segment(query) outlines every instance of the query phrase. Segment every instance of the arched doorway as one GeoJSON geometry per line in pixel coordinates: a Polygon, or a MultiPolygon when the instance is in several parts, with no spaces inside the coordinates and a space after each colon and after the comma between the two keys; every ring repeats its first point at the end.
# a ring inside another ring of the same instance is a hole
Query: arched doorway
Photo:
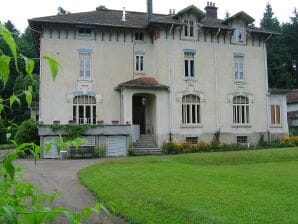
{"type": "Polygon", "coordinates": [[[140,129],[140,134],[154,134],[155,130],[156,112],[156,106],[155,95],[146,93],[138,93],[133,95],[132,104],[132,110],[133,114],[132,119],[134,125],[139,125],[140,129]]]}

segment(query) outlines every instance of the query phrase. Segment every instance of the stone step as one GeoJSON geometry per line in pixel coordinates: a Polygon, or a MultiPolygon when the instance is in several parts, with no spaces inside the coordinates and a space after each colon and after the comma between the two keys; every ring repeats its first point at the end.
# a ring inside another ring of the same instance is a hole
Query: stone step
{"type": "Polygon", "coordinates": [[[161,155],[163,154],[161,150],[157,148],[146,148],[142,149],[136,149],[135,152],[136,155],[161,155]]]}

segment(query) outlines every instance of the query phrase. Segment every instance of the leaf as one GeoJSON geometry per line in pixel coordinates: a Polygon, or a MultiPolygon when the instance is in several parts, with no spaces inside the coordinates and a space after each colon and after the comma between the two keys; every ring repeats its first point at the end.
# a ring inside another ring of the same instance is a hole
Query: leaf
{"type": "Polygon", "coordinates": [[[9,63],[10,65],[10,57],[5,55],[1,55],[0,58],[0,78],[3,82],[4,86],[5,87],[9,78],[10,70],[9,63]]]}
{"type": "Polygon", "coordinates": [[[31,76],[32,76],[33,71],[35,66],[35,61],[32,59],[30,59],[24,56],[22,56],[25,62],[25,69],[28,75],[31,76]]]}
{"type": "Polygon", "coordinates": [[[88,220],[90,216],[92,213],[92,212],[91,208],[84,208],[81,213],[82,213],[83,218],[86,220],[88,220]]]}
{"type": "Polygon", "coordinates": [[[7,223],[13,224],[17,224],[18,223],[17,218],[17,214],[15,208],[11,206],[7,205],[6,205],[2,207],[3,213],[5,214],[3,214],[7,223]]]}
{"type": "Polygon", "coordinates": [[[28,90],[23,92],[25,93],[25,95],[26,103],[30,106],[32,102],[32,92],[28,90]]]}
{"type": "Polygon", "coordinates": [[[11,33],[5,26],[0,24],[0,38],[1,36],[7,45],[8,45],[13,56],[16,68],[17,72],[18,71],[18,67],[17,54],[17,46],[11,33]]]}
{"type": "Polygon", "coordinates": [[[11,108],[16,101],[20,106],[21,104],[20,100],[17,96],[14,95],[10,96],[10,100],[9,98],[10,104],[10,106],[11,108]]]}
{"type": "Polygon", "coordinates": [[[61,67],[58,62],[54,59],[48,56],[43,56],[42,58],[46,60],[47,60],[48,63],[50,67],[51,73],[53,80],[55,80],[58,73],[58,67],[61,67]]]}
{"type": "Polygon", "coordinates": [[[3,161],[3,166],[9,176],[10,176],[11,180],[13,180],[15,175],[15,168],[12,163],[11,160],[7,159],[3,161]]]}

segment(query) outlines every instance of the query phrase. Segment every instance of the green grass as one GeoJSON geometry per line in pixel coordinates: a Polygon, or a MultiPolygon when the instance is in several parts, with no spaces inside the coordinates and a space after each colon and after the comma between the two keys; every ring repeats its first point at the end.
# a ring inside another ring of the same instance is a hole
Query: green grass
{"type": "Polygon", "coordinates": [[[79,175],[81,182],[85,185],[95,194],[99,201],[103,201],[109,208],[114,207],[116,213],[131,223],[224,223],[231,224],[274,223],[278,224],[287,223],[291,224],[298,223],[298,148],[277,149],[249,151],[191,154],[172,156],[150,157],[136,157],[111,160],[104,163],[91,166],[80,171],[79,175]]]}

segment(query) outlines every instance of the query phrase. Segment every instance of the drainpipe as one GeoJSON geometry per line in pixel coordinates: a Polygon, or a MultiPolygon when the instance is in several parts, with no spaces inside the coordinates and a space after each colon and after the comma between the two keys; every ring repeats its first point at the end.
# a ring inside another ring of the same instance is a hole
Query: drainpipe
{"type": "MultiPolygon", "coordinates": [[[[217,52],[216,45],[214,42],[213,46],[214,50],[214,61],[215,77],[215,100],[216,116],[216,131],[220,129],[219,124],[219,117],[218,100],[218,77],[217,60],[217,52]]],[[[219,28],[215,36],[215,38],[218,36],[221,30],[220,28],[219,28]]]]}
{"type": "Polygon", "coordinates": [[[133,60],[133,64],[132,69],[133,79],[135,79],[135,69],[134,71],[135,67],[135,46],[136,44],[134,40],[133,45],[133,50],[132,54],[133,60]]]}
{"type": "MultiPolygon", "coordinates": [[[[167,45],[168,69],[168,76],[169,94],[169,126],[169,130],[170,142],[172,138],[172,91],[171,93],[172,87],[172,74],[171,57],[171,44],[170,39],[169,37],[167,41],[167,45]]],[[[173,27],[174,26],[172,23],[169,33],[171,33],[173,29],[173,27]]]]}
{"type": "Polygon", "coordinates": [[[270,126],[269,121],[269,93],[268,80],[268,76],[267,53],[266,43],[272,36],[272,34],[270,34],[270,35],[264,42],[264,47],[263,45],[264,51],[264,58],[265,64],[264,62],[265,76],[265,81],[266,99],[266,113],[267,111],[266,117],[267,129],[268,137],[268,141],[271,142],[270,126]]]}

